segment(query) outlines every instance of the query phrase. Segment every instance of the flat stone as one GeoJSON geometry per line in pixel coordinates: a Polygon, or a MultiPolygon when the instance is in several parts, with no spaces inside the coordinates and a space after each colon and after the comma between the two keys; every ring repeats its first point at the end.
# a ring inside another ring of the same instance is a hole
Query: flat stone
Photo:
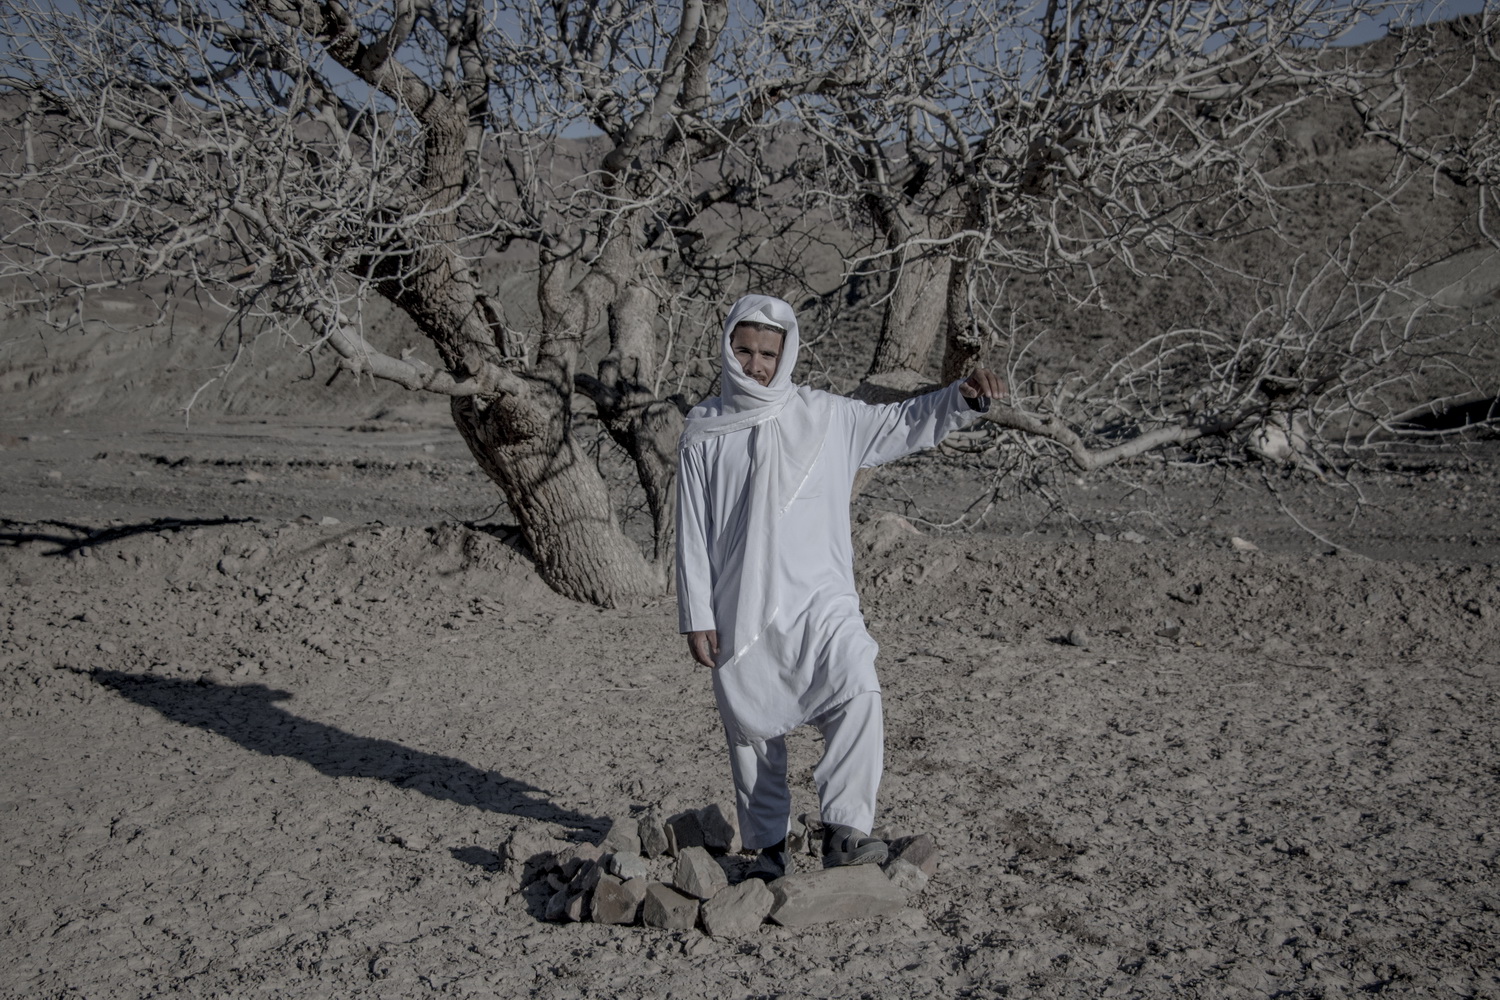
{"type": "Polygon", "coordinates": [[[699,903],[697,899],[684,895],[665,883],[652,883],[646,888],[642,908],[642,918],[645,925],[670,930],[687,930],[693,928],[697,920],[699,903]]]}
{"type": "Polygon", "coordinates": [[[688,847],[704,847],[703,831],[698,811],[688,810],[677,814],[669,818],[666,822],[670,853],[678,855],[688,847]]]}
{"type": "Polygon", "coordinates": [[[639,855],[641,848],[638,820],[627,817],[614,819],[608,832],[599,846],[602,852],[614,854],[625,853],[639,855]]]}
{"type": "Polygon", "coordinates": [[[622,880],[626,880],[646,878],[649,874],[649,868],[645,860],[638,853],[618,852],[611,856],[607,864],[608,873],[622,880]]]}
{"type": "Polygon", "coordinates": [[[704,847],[715,853],[730,853],[739,849],[739,837],[737,828],[735,823],[718,804],[711,804],[698,812],[704,847]]]}
{"type": "Polygon", "coordinates": [[[898,858],[889,862],[883,869],[890,882],[909,895],[920,893],[926,886],[929,876],[913,863],[898,858]]]}
{"type": "Polygon", "coordinates": [[[638,918],[648,888],[645,879],[632,879],[626,882],[607,874],[602,876],[594,890],[592,902],[592,918],[596,923],[615,924],[634,924],[638,918]]]}
{"type": "Polygon", "coordinates": [[[785,927],[799,927],[894,915],[906,905],[906,893],[891,883],[879,866],[871,864],[847,866],[787,876],[771,883],[769,887],[776,901],[770,915],[771,920],[785,927]]]}
{"type": "Polygon", "coordinates": [[[762,880],[749,879],[718,893],[711,899],[702,904],[702,917],[705,930],[713,937],[743,937],[755,933],[764,921],[775,902],[775,896],[762,880]]]}
{"type": "Polygon", "coordinates": [[[679,852],[673,880],[674,887],[698,899],[710,899],[727,886],[727,877],[723,869],[704,847],[683,847],[679,852]]]}
{"type": "Polygon", "coordinates": [[[564,913],[567,920],[575,922],[580,922],[588,919],[590,893],[570,893],[564,905],[564,913]]]}
{"type": "Polygon", "coordinates": [[[640,844],[640,852],[643,857],[661,856],[668,853],[669,846],[665,829],[659,812],[653,809],[647,812],[638,822],[640,844]]]}
{"type": "Polygon", "coordinates": [[[892,853],[895,858],[916,866],[929,878],[935,875],[938,867],[939,853],[938,847],[930,834],[923,833],[897,842],[893,847],[892,853]]]}

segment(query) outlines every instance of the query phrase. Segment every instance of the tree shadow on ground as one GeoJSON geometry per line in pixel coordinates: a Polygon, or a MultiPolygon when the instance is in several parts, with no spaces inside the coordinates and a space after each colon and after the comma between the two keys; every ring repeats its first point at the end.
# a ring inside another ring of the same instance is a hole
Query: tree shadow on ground
{"type": "Polygon", "coordinates": [[[301,760],[327,776],[374,778],[439,799],[492,812],[506,813],[591,831],[602,829],[607,821],[553,805],[542,789],[451,757],[424,752],[387,740],[358,736],[329,725],[300,718],[273,703],[291,698],[291,693],[259,684],[221,685],[203,680],[182,680],[95,669],[87,673],[97,683],[180,724],[199,728],[226,738],[255,753],[301,760]]]}
{"type": "Polygon", "coordinates": [[[61,521],[46,521],[30,524],[0,518],[0,546],[18,547],[29,542],[49,542],[57,546],[43,554],[51,556],[66,556],[81,549],[91,549],[104,544],[140,534],[170,532],[197,527],[217,527],[252,522],[254,517],[220,517],[183,519],[163,518],[144,523],[101,528],[61,521]],[[59,529],[55,532],[37,530],[43,526],[59,529]]]}

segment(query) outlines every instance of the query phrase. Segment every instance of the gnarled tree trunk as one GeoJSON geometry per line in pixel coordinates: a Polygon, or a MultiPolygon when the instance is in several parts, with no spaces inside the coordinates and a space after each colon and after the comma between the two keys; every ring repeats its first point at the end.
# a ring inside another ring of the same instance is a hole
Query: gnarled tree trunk
{"type": "Polygon", "coordinates": [[[500,486],[521,527],[543,579],[563,596],[611,607],[646,593],[661,593],[665,588],[665,576],[659,565],[647,561],[638,547],[622,533],[597,467],[571,433],[564,402],[546,382],[527,379],[534,389],[531,399],[509,394],[486,404],[476,397],[453,398],[451,409],[457,427],[481,468],[500,486]]]}

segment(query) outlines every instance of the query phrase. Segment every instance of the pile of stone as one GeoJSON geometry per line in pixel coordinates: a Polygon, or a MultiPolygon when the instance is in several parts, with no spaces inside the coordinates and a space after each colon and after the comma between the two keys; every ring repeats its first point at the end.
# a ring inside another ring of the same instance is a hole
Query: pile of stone
{"type": "Polygon", "coordinates": [[[502,861],[524,889],[546,881],[546,920],[582,921],[683,930],[699,927],[714,937],[742,937],[753,933],[766,921],[792,927],[891,915],[900,910],[937,870],[938,851],[930,834],[894,838],[887,863],[822,869],[818,856],[822,829],[816,816],[800,816],[802,830],[788,839],[796,860],[793,873],[769,883],[742,876],[751,859],[735,856],[740,844],[736,829],[719,806],[710,806],[664,818],[656,810],[636,818],[617,818],[600,844],[579,843],[557,852],[535,834],[519,828],[502,848],[502,861]],[[731,886],[731,871],[742,879],[731,886]]]}

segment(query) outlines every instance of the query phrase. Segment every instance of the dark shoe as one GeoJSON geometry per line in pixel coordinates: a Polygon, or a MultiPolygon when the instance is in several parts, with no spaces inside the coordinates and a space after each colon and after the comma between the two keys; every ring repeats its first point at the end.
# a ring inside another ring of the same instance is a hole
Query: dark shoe
{"type": "Polygon", "coordinates": [[[886,842],[849,826],[838,825],[825,828],[823,838],[823,868],[830,868],[851,865],[884,863],[889,855],[886,842]]]}
{"type": "Polygon", "coordinates": [[[784,840],[776,845],[761,849],[746,875],[747,879],[753,878],[768,882],[773,881],[791,873],[793,869],[792,858],[784,840]]]}

